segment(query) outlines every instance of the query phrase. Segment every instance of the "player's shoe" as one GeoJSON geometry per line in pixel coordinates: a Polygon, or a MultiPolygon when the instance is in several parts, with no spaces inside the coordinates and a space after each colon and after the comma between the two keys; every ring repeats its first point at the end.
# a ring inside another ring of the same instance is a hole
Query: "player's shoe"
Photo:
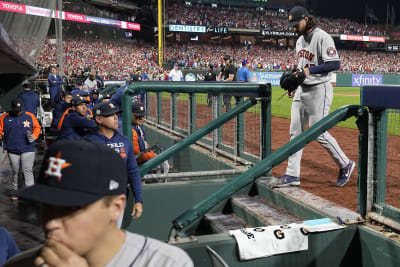
{"type": "Polygon", "coordinates": [[[341,169],[340,168],[339,175],[337,181],[336,186],[341,187],[345,185],[349,180],[354,169],[356,164],[352,161],[350,159],[350,161],[347,166],[341,169]]]}
{"type": "Polygon", "coordinates": [[[271,187],[282,187],[295,186],[299,186],[300,184],[300,178],[298,177],[287,175],[285,174],[279,179],[275,182],[270,184],[271,187]]]}

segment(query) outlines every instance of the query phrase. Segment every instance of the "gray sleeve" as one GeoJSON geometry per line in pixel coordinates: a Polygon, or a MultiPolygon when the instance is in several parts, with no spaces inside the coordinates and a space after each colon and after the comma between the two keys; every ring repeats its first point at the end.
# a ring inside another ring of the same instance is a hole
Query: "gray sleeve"
{"type": "Polygon", "coordinates": [[[323,61],[325,62],[330,61],[340,61],[339,56],[335,46],[334,41],[330,35],[325,32],[321,32],[319,44],[319,47],[320,51],[318,51],[321,56],[323,61]]]}

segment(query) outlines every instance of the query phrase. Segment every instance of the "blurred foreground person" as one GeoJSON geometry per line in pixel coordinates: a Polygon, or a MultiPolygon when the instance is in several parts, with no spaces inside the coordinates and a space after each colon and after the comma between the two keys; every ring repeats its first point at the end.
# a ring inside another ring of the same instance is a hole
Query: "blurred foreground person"
{"type": "Polygon", "coordinates": [[[13,257],[6,263],[5,267],[21,266],[28,267],[34,266],[41,267],[71,266],[76,267],[90,266],[94,267],[101,266],[135,267],[143,266],[154,267],[158,266],[181,267],[192,267],[193,263],[186,253],[178,248],[150,238],[129,232],[121,231],[116,224],[117,220],[123,212],[126,201],[127,174],[125,164],[121,157],[112,150],[103,145],[82,140],[74,141],[67,140],[54,143],[47,151],[41,167],[38,182],[35,186],[19,191],[19,197],[41,203],[42,210],[41,215],[46,239],[44,244],[13,257]]]}

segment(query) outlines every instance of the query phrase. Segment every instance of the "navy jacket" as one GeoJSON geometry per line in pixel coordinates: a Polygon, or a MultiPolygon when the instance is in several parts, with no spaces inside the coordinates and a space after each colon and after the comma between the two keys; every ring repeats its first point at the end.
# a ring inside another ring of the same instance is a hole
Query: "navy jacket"
{"type": "Polygon", "coordinates": [[[58,123],[65,110],[72,106],[71,105],[71,104],[66,102],[63,100],[62,100],[56,104],[53,111],[53,119],[51,125],[53,127],[57,128],[58,123]]]}
{"type": "Polygon", "coordinates": [[[35,152],[35,142],[29,143],[27,136],[27,134],[34,134],[37,140],[39,136],[41,128],[35,116],[31,113],[23,111],[21,115],[17,116],[12,116],[8,113],[3,114],[0,118],[0,137],[4,132],[4,147],[9,153],[19,154],[27,152],[35,152]]]}
{"type": "Polygon", "coordinates": [[[39,105],[39,98],[38,94],[37,94],[31,90],[24,90],[24,92],[22,92],[18,95],[18,99],[19,99],[23,102],[24,106],[24,110],[33,114],[36,116],[37,116],[37,108],[39,105]]]}
{"type": "Polygon", "coordinates": [[[68,140],[77,140],[82,139],[82,137],[86,135],[90,129],[94,129],[98,127],[97,126],[94,120],[88,119],[87,118],[80,115],[75,111],[74,110],[70,110],[70,112],[66,115],[61,128],[60,131],[58,139],[59,140],[63,139],[68,140]]]}
{"type": "Polygon", "coordinates": [[[2,227],[0,227],[0,266],[4,266],[2,265],[10,258],[14,256],[19,253],[20,253],[20,251],[16,243],[9,232],[5,229],[2,227]]]}
{"type": "Polygon", "coordinates": [[[133,146],[129,141],[127,137],[122,135],[116,131],[114,132],[114,136],[110,139],[96,131],[96,132],[87,135],[86,139],[92,140],[94,142],[103,144],[107,146],[117,152],[123,159],[127,165],[128,175],[128,181],[131,186],[133,192],[135,197],[135,202],[143,202],[142,197],[142,190],[140,174],[138,167],[133,150],[133,146]]]}
{"type": "Polygon", "coordinates": [[[61,90],[61,85],[64,83],[62,77],[58,75],[57,74],[55,78],[53,74],[49,74],[48,78],[48,82],[49,84],[50,90],[55,89],[61,90]]]}

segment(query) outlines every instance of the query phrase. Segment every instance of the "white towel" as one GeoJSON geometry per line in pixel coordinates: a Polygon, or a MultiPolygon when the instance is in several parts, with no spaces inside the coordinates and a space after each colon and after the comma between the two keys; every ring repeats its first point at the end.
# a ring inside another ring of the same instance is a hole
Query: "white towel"
{"type": "Polygon", "coordinates": [[[290,225],[249,228],[229,231],[230,235],[234,236],[238,244],[239,254],[240,260],[247,260],[279,254],[305,250],[308,250],[308,237],[306,232],[304,231],[303,224],[288,224],[290,225]]]}

